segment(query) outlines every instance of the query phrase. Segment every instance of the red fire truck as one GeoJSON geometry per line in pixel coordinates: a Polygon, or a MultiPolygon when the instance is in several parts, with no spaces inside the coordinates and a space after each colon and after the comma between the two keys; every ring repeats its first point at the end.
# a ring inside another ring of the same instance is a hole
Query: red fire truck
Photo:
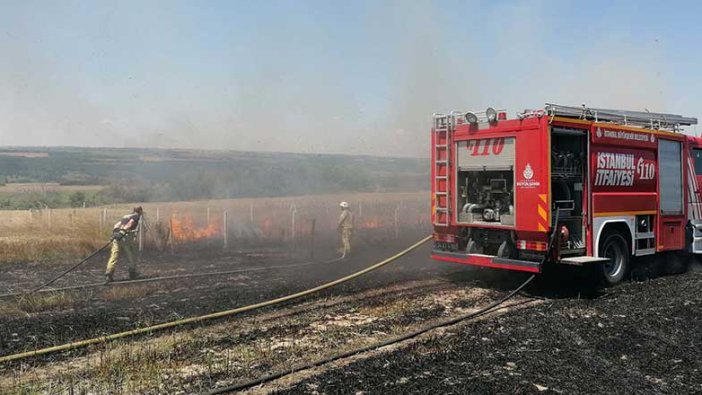
{"type": "Polygon", "coordinates": [[[539,273],[550,264],[594,265],[606,284],[616,284],[626,277],[632,256],[662,254],[667,265],[683,265],[692,255],[702,253],[702,214],[699,185],[702,177],[702,139],[684,134],[682,128],[697,123],[697,119],[670,114],[577,107],[548,104],[542,109],[525,111],[508,120],[506,113],[489,108],[484,112],[436,114],[431,134],[432,152],[432,218],[434,229],[432,257],[436,260],[539,273]]]}

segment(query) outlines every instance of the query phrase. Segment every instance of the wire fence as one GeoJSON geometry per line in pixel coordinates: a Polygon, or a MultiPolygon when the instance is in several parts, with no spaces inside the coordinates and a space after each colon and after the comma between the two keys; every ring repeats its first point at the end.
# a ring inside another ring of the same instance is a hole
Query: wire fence
{"type": "MultiPolygon", "coordinates": [[[[138,238],[140,251],[174,252],[184,248],[202,246],[226,249],[252,245],[285,244],[290,246],[313,245],[317,241],[335,238],[340,211],[339,201],[348,201],[354,214],[355,234],[368,239],[397,239],[406,231],[420,232],[430,230],[429,196],[427,192],[412,193],[333,195],[322,195],[282,198],[243,199],[143,204],[144,213],[138,238]]],[[[85,250],[104,243],[121,217],[131,212],[131,206],[121,205],[98,208],[52,209],[21,211],[0,211],[0,246],[5,252],[15,250],[17,254],[0,253],[0,261],[23,260],[21,250],[25,250],[25,259],[42,255],[45,250],[53,248],[66,252],[85,250]]]]}

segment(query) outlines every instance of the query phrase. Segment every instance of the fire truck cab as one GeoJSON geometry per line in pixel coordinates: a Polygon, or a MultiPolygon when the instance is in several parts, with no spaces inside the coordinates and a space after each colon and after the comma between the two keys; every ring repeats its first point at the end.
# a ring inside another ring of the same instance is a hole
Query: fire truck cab
{"type": "Polygon", "coordinates": [[[607,285],[617,284],[626,277],[632,256],[665,254],[666,265],[682,265],[693,254],[702,254],[702,210],[698,185],[702,176],[702,139],[684,134],[682,128],[697,123],[697,119],[680,115],[567,106],[548,104],[542,109],[523,111],[514,119],[507,119],[507,113],[490,108],[484,112],[435,114],[431,135],[432,155],[432,219],[434,230],[433,259],[481,266],[539,273],[549,264],[595,265],[607,285]]]}

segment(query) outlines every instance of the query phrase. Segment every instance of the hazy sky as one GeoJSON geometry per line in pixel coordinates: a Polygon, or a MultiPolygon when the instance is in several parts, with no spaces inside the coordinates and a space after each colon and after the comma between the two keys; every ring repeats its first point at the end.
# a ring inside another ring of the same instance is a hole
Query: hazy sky
{"type": "Polygon", "coordinates": [[[431,113],[452,110],[482,110],[488,106],[507,108],[511,113],[548,102],[671,112],[702,117],[701,2],[583,1],[189,1],[0,1],[0,145],[137,146],[427,156],[431,113]]]}

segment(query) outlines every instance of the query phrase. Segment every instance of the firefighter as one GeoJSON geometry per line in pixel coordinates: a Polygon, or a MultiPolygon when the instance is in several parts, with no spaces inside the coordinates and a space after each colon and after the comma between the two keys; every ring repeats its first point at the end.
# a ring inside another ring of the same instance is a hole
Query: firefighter
{"type": "Polygon", "coordinates": [[[120,249],[123,249],[126,254],[129,264],[129,278],[133,279],[137,278],[138,274],[136,270],[136,263],[134,255],[134,251],[135,237],[138,225],[143,212],[142,206],[138,206],[133,209],[132,213],[124,216],[114,225],[111,241],[111,253],[107,265],[105,275],[105,284],[112,282],[115,268],[119,258],[120,249]]]}
{"type": "Polygon", "coordinates": [[[344,257],[350,253],[351,247],[350,241],[353,229],[353,215],[347,202],[341,202],[340,207],[342,211],[339,219],[338,226],[339,231],[340,231],[342,247],[341,248],[342,257],[344,257]]]}

